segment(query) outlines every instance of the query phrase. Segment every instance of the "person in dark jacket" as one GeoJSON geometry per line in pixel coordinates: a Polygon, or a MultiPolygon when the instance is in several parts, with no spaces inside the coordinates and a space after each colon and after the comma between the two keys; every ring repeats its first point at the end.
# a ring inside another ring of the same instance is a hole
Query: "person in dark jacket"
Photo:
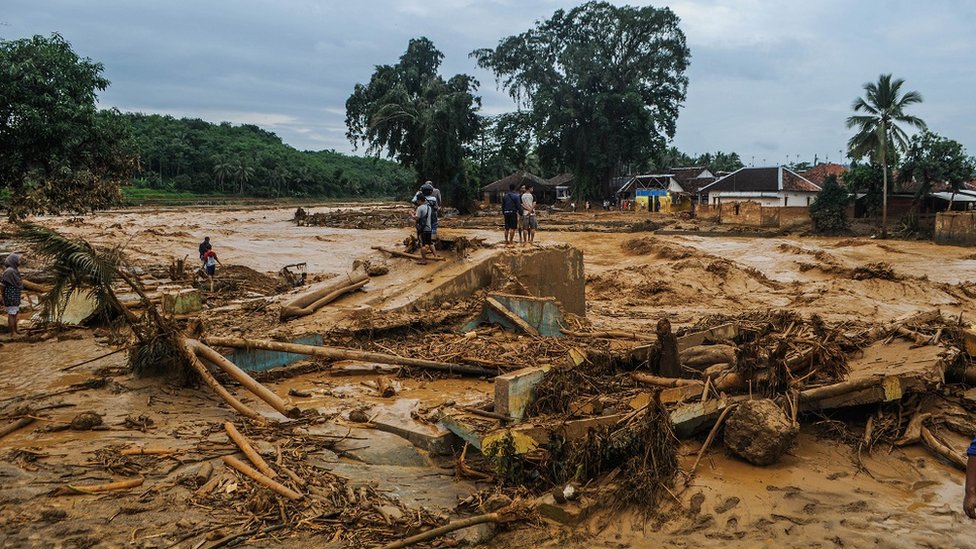
{"type": "Polygon", "coordinates": [[[21,258],[20,254],[12,253],[5,258],[5,269],[0,280],[0,302],[6,311],[8,318],[8,326],[12,337],[19,333],[17,329],[19,311],[21,303],[21,296],[23,289],[23,283],[19,269],[21,258]]]}
{"type": "Polygon", "coordinates": [[[204,262],[204,257],[205,253],[213,248],[210,242],[210,236],[206,236],[199,246],[199,257],[202,263],[204,262]]]}
{"type": "Polygon", "coordinates": [[[513,183],[509,185],[509,191],[503,196],[502,205],[502,210],[504,218],[505,234],[505,242],[506,246],[512,246],[515,242],[515,237],[519,229],[519,218],[522,213],[521,195],[516,191],[516,185],[513,183]]]}

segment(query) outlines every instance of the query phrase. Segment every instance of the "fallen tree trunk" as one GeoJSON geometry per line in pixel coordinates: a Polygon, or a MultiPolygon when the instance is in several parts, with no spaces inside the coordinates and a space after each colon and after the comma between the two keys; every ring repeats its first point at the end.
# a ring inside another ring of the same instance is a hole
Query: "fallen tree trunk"
{"type": "Polygon", "coordinates": [[[237,429],[231,422],[225,422],[224,427],[229,437],[243,452],[247,457],[257,468],[260,472],[270,478],[277,476],[264,459],[254,449],[250,443],[237,429]]]}
{"type": "Polygon", "coordinates": [[[293,301],[282,306],[280,313],[280,320],[285,320],[296,317],[307,316],[346,293],[359,289],[369,281],[369,276],[364,272],[358,271],[341,275],[324,287],[320,289],[302,296],[293,301]]]}
{"type": "Polygon", "coordinates": [[[882,382],[881,378],[874,377],[851,381],[846,381],[830,385],[805,390],[799,393],[800,401],[813,402],[877,386],[882,382]]]}
{"type": "Polygon", "coordinates": [[[257,397],[264,401],[280,413],[290,418],[300,417],[301,412],[297,407],[291,406],[266,387],[252,378],[245,372],[221,354],[208,346],[196,340],[187,340],[187,344],[193,353],[205,359],[219,367],[257,397]]]}
{"type": "Polygon", "coordinates": [[[263,340],[252,340],[240,338],[218,337],[209,337],[205,339],[210,345],[236,348],[255,349],[260,349],[316,356],[334,360],[355,360],[385,364],[400,365],[467,375],[493,377],[498,375],[498,371],[476,366],[462,365],[419,359],[403,357],[388,354],[371,352],[335,347],[306,345],[263,340]]]}
{"type": "Polygon", "coordinates": [[[250,478],[259,484],[291,500],[298,500],[303,498],[303,495],[275,481],[232,456],[223,456],[223,460],[225,464],[250,478]]]}
{"type": "Polygon", "coordinates": [[[663,387],[673,387],[689,385],[693,385],[702,386],[702,382],[698,380],[679,378],[674,378],[662,377],[639,372],[632,372],[631,376],[635,381],[646,384],[663,387]]]}
{"type": "Polygon", "coordinates": [[[656,336],[640,333],[613,330],[607,331],[583,332],[574,331],[566,329],[560,329],[561,333],[568,336],[582,338],[613,338],[632,339],[640,341],[647,341],[652,342],[658,339],[656,336]]]}
{"type": "Polygon", "coordinates": [[[195,347],[191,346],[187,340],[187,346],[189,353],[190,365],[201,377],[207,385],[234,409],[246,417],[256,421],[262,422],[266,420],[252,409],[242,403],[222,386],[199,359],[195,353],[195,347]]]}
{"type": "Polygon", "coordinates": [[[401,549],[417,543],[427,541],[451,532],[472,526],[484,523],[498,523],[503,521],[503,515],[499,512],[494,512],[453,521],[445,525],[383,546],[381,549],[401,549]]]}
{"type": "Polygon", "coordinates": [[[427,260],[444,261],[447,259],[442,256],[427,256],[425,259],[423,256],[416,254],[412,254],[389,249],[379,246],[373,246],[372,249],[390,254],[391,256],[412,259],[419,261],[427,260]]]}

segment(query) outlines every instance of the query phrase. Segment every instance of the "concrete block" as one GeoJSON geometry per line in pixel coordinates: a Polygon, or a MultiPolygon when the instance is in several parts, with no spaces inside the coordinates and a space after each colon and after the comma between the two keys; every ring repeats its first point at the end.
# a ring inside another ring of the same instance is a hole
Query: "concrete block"
{"type": "Polygon", "coordinates": [[[597,502],[584,496],[578,501],[568,501],[562,504],[556,503],[552,494],[547,494],[537,499],[535,508],[539,515],[546,519],[565,525],[570,526],[575,525],[589,517],[597,508],[597,502]]]}
{"type": "Polygon", "coordinates": [[[496,377],[494,381],[494,392],[495,412],[519,419],[524,417],[526,408],[534,397],[534,387],[541,382],[550,366],[540,366],[521,369],[511,373],[496,377]]]}
{"type": "Polygon", "coordinates": [[[453,433],[441,425],[431,425],[420,423],[412,418],[411,413],[419,404],[419,399],[399,399],[394,404],[387,406],[376,406],[370,412],[375,415],[370,422],[376,429],[402,437],[419,448],[438,455],[449,455],[453,453],[456,438],[453,433]]]}
{"type": "Polygon", "coordinates": [[[162,304],[163,312],[167,314],[186,314],[202,311],[202,300],[199,290],[195,289],[179,289],[160,292],[162,295],[162,304]]]}

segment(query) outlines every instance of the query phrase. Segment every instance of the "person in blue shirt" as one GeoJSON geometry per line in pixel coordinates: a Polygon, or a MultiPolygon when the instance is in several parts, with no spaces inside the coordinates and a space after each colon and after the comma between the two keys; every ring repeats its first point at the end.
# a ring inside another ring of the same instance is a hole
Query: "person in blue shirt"
{"type": "Polygon", "coordinates": [[[976,438],[974,438],[966,453],[967,459],[963,508],[966,515],[972,519],[976,519],[976,438]]]}

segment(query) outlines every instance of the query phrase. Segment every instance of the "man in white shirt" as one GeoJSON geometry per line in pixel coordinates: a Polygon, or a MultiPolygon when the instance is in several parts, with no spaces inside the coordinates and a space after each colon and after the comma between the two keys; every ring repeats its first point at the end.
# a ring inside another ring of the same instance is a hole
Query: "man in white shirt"
{"type": "Polygon", "coordinates": [[[523,218],[523,225],[526,235],[526,241],[530,244],[534,242],[534,237],[538,224],[535,209],[536,203],[533,194],[533,185],[527,184],[525,192],[521,195],[521,200],[524,213],[523,218]]]}

